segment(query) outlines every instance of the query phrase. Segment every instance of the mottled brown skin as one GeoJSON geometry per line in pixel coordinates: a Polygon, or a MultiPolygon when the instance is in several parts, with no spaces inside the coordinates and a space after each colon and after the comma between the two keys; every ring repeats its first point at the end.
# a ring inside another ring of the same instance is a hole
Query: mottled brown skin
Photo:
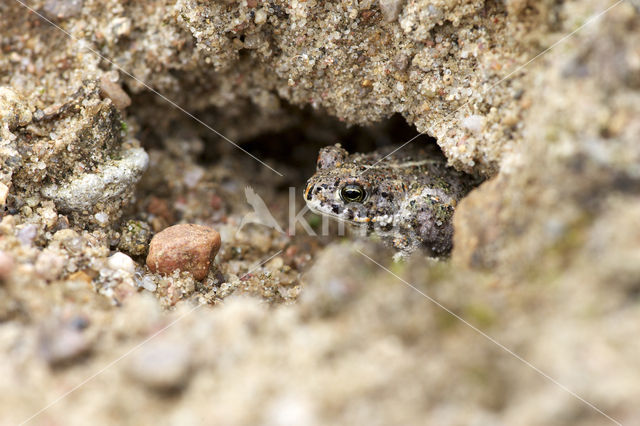
{"type": "Polygon", "coordinates": [[[427,146],[415,142],[393,152],[396,146],[366,154],[350,154],[338,144],[323,148],[319,154],[316,174],[309,179],[304,196],[308,206],[312,211],[365,228],[368,233],[376,233],[399,250],[400,256],[406,256],[421,246],[429,255],[444,256],[451,251],[453,233],[452,218],[457,202],[479,183],[478,179],[447,166],[447,160],[435,146],[427,146]],[[350,201],[349,196],[359,193],[361,188],[365,195],[356,201],[350,201]]]}

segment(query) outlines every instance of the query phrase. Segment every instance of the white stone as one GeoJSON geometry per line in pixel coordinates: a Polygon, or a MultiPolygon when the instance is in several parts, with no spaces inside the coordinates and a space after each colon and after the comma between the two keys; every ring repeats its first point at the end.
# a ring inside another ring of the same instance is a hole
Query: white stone
{"type": "Polygon", "coordinates": [[[260,9],[256,11],[254,21],[256,25],[260,25],[266,22],[267,17],[267,13],[264,9],[260,9]]]}
{"type": "Polygon", "coordinates": [[[404,0],[380,0],[379,2],[381,11],[385,19],[385,21],[390,22],[397,20],[403,5],[404,0]]]}
{"type": "Polygon", "coordinates": [[[49,281],[57,280],[64,269],[65,259],[59,255],[49,250],[46,249],[39,254],[35,264],[35,270],[41,277],[49,281]]]}
{"type": "Polygon", "coordinates": [[[1,181],[0,184],[0,205],[2,205],[6,203],[6,201],[9,191],[9,187],[3,183],[1,181]]]}
{"type": "Polygon", "coordinates": [[[157,288],[157,284],[155,282],[151,277],[147,276],[141,280],[140,285],[146,290],[151,292],[155,292],[157,288]]]}
{"type": "Polygon", "coordinates": [[[78,211],[91,210],[97,203],[115,199],[123,194],[135,184],[148,166],[148,156],[142,148],[132,148],[121,152],[121,159],[107,162],[95,173],[85,173],[78,176],[74,176],[65,182],[44,186],[41,190],[42,195],[56,202],[56,205],[64,210],[78,211]]]}
{"type": "Polygon", "coordinates": [[[146,344],[132,354],[128,361],[129,362],[128,369],[133,378],[151,388],[161,390],[168,390],[177,388],[183,386],[188,379],[189,375],[191,360],[191,352],[186,342],[160,338],[146,344]]]}
{"type": "Polygon", "coordinates": [[[99,223],[102,225],[106,225],[108,222],[109,218],[108,214],[107,214],[103,212],[99,212],[95,214],[94,217],[98,223],[99,223]]]}
{"type": "Polygon", "coordinates": [[[472,115],[465,117],[462,121],[462,126],[467,129],[473,132],[477,133],[481,132],[485,122],[485,117],[478,115],[472,115]]]}
{"type": "Polygon", "coordinates": [[[199,167],[193,167],[184,173],[183,180],[185,184],[188,188],[195,188],[204,175],[204,170],[199,167]]]}
{"type": "Polygon", "coordinates": [[[124,271],[133,274],[135,271],[136,264],[129,256],[121,252],[117,252],[107,259],[107,264],[111,269],[124,271]]]}
{"type": "Polygon", "coordinates": [[[17,233],[17,237],[21,244],[26,245],[31,245],[33,241],[37,235],[37,226],[33,224],[27,224],[20,228],[17,233]]]}

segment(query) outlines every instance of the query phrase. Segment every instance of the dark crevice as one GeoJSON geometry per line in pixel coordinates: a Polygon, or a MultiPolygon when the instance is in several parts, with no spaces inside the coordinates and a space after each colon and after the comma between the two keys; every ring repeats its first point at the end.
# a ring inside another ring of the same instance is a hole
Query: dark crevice
{"type": "MultiPolygon", "coordinates": [[[[348,152],[371,152],[386,146],[395,145],[399,146],[416,137],[411,143],[416,144],[437,144],[435,139],[425,135],[418,136],[415,127],[409,125],[401,115],[397,114],[386,120],[367,126],[348,126],[335,118],[302,112],[302,117],[299,124],[279,132],[269,132],[240,144],[250,153],[270,164],[284,164],[291,170],[295,170],[299,175],[290,177],[290,183],[294,184],[303,181],[314,173],[318,151],[323,147],[337,143],[341,143],[348,152]]],[[[220,158],[220,144],[209,143],[200,160],[204,163],[210,163],[220,158]]],[[[244,155],[241,151],[237,150],[239,155],[244,155]]],[[[223,147],[229,154],[228,147],[223,147]]]]}

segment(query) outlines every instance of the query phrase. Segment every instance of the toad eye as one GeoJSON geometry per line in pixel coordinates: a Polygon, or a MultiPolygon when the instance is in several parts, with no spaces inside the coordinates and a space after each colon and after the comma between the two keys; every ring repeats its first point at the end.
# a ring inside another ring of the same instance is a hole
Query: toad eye
{"type": "Polygon", "coordinates": [[[356,184],[346,184],[340,191],[340,197],[345,203],[358,202],[358,203],[363,201],[366,195],[364,188],[360,185],[356,184]]]}

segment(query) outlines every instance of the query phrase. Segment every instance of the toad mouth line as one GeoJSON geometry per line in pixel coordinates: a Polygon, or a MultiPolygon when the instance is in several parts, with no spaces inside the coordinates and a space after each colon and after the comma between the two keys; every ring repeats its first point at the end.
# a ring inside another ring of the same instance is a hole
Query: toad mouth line
{"type": "Polygon", "coordinates": [[[307,204],[307,208],[313,213],[322,216],[328,216],[333,218],[340,222],[355,225],[362,225],[368,222],[364,220],[360,222],[358,221],[343,218],[335,214],[326,212],[322,212],[312,207],[307,204]]]}

